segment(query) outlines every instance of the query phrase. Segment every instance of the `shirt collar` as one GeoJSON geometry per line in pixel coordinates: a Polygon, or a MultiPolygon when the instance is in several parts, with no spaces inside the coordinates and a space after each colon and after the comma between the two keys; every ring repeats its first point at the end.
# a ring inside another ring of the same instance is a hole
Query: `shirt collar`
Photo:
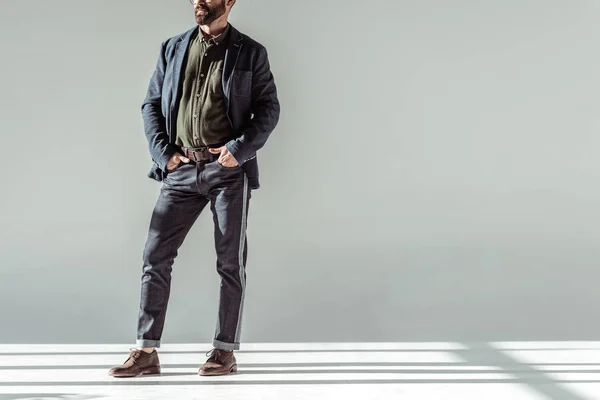
{"type": "Polygon", "coordinates": [[[207,40],[202,32],[200,27],[198,27],[198,32],[201,42],[206,42],[209,44],[213,44],[213,43],[218,45],[222,43],[226,39],[228,34],[230,30],[230,24],[228,23],[225,29],[222,33],[217,36],[214,36],[208,39],[207,40]]]}

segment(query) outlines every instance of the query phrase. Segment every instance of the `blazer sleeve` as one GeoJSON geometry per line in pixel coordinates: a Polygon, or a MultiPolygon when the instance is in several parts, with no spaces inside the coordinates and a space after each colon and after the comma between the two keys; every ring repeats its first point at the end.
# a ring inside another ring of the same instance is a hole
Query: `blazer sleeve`
{"type": "Polygon", "coordinates": [[[156,67],[149,83],[146,96],[141,107],[145,134],[148,142],[150,155],[162,170],[166,172],[166,166],[169,160],[179,149],[173,144],[169,143],[169,137],[166,128],[166,119],[162,112],[162,93],[164,77],[167,64],[166,57],[166,50],[167,42],[163,42],[160,51],[156,67]]]}
{"type": "Polygon", "coordinates": [[[271,71],[267,52],[265,48],[261,47],[253,67],[252,76],[251,99],[251,110],[253,117],[248,125],[242,129],[238,138],[230,141],[225,145],[229,151],[241,165],[254,156],[258,150],[264,146],[268,138],[278,123],[280,112],[280,105],[278,100],[277,91],[273,75],[271,71]]]}

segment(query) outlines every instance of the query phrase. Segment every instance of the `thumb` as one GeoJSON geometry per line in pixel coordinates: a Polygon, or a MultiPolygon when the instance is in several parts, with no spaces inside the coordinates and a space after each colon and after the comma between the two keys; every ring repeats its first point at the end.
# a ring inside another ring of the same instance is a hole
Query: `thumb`
{"type": "Polygon", "coordinates": [[[220,148],[209,148],[209,152],[213,154],[217,154],[221,153],[223,147],[218,147],[220,148]]]}
{"type": "Polygon", "coordinates": [[[189,158],[186,157],[182,155],[180,155],[178,156],[180,160],[186,163],[189,163],[190,162],[189,158]]]}

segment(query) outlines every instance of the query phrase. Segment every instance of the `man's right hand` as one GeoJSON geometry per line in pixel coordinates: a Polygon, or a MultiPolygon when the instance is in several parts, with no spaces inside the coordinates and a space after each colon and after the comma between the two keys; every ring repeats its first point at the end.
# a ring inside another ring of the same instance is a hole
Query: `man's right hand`
{"type": "Polygon", "coordinates": [[[189,163],[190,159],[177,152],[176,152],[170,159],[167,164],[167,167],[166,165],[168,171],[171,171],[178,167],[181,162],[189,163]]]}

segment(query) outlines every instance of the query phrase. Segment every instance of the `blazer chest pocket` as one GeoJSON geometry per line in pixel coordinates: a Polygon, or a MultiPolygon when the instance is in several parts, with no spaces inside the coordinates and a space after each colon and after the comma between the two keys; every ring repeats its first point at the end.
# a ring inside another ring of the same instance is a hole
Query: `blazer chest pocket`
{"type": "Polygon", "coordinates": [[[251,92],[252,80],[252,71],[234,70],[233,75],[232,89],[233,95],[238,96],[246,97],[250,96],[251,92]]]}

